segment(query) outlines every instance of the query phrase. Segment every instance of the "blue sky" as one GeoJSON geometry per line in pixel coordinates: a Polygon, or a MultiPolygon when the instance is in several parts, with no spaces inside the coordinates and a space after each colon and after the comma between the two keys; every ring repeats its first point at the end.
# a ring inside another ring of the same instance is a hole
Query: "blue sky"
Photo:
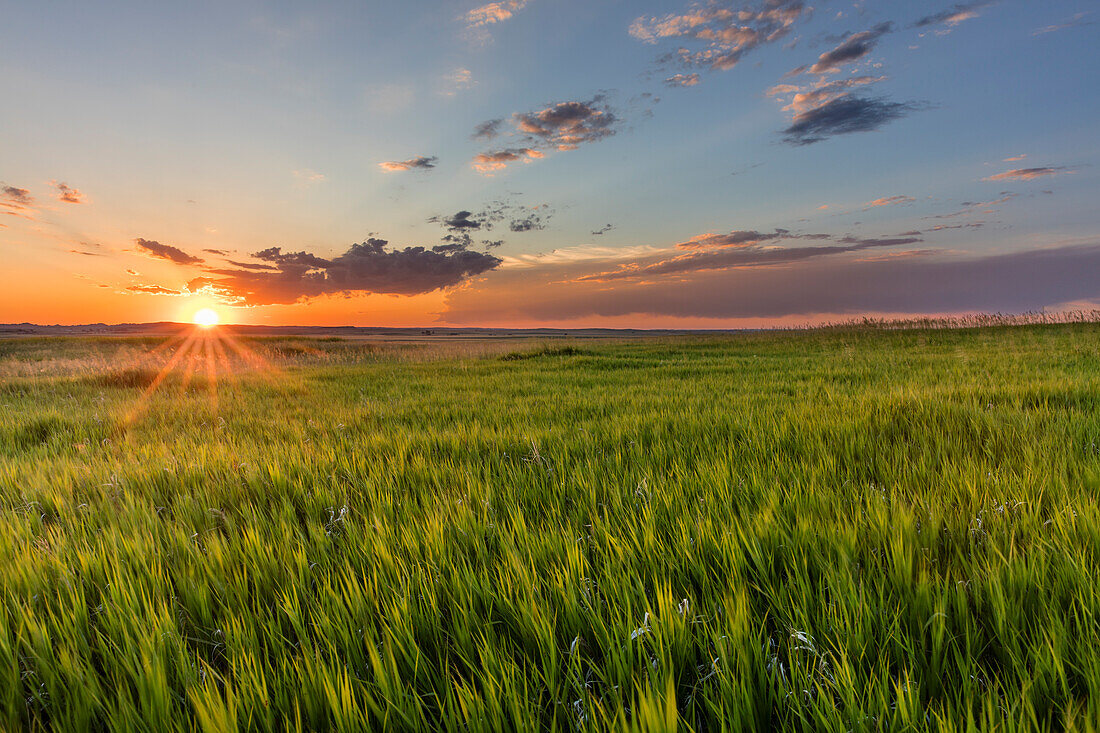
{"type": "Polygon", "coordinates": [[[42,3],[9,6],[0,33],[1,93],[6,101],[0,133],[0,256],[8,264],[0,321],[184,320],[189,309],[216,304],[229,320],[275,323],[702,326],[767,325],[873,315],[1090,307],[1100,299],[1100,242],[1097,200],[1100,11],[1093,2],[799,2],[784,0],[726,3],[507,0],[490,3],[42,3]],[[495,136],[472,137],[479,125],[496,120],[495,136]]]}

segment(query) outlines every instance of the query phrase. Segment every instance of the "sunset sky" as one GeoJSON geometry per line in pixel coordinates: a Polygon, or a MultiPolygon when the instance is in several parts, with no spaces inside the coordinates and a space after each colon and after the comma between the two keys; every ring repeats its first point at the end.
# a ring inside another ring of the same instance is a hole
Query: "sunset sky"
{"type": "Polygon", "coordinates": [[[198,308],[213,307],[228,322],[317,325],[734,327],[817,322],[855,317],[1078,308],[1100,304],[1100,8],[1094,0],[967,2],[683,2],[679,0],[549,0],[269,3],[51,2],[7,3],[0,29],[0,322],[71,323],[189,320],[198,308]]]}

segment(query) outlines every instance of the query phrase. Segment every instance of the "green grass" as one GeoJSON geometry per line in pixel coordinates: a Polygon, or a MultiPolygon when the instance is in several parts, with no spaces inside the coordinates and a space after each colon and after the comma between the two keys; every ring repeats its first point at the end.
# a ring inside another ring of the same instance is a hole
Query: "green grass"
{"type": "Polygon", "coordinates": [[[235,367],[214,381],[199,363],[188,380],[179,368],[143,400],[164,357],[141,339],[21,339],[0,341],[0,729],[11,730],[682,730],[1091,730],[1100,717],[1100,327],[1080,324],[961,330],[837,330],[618,343],[472,344],[457,348],[294,338],[248,341],[274,368],[235,367]]]}

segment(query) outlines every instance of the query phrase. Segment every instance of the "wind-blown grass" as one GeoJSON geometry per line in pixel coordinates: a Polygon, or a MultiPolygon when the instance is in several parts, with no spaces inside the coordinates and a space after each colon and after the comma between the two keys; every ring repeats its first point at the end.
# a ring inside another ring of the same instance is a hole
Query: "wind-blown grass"
{"type": "Polygon", "coordinates": [[[11,340],[0,356],[0,665],[0,728],[78,730],[532,730],[1089,730],[1100,717],[1100,512],[1100,332],[1094,324],[966,330],[847,330],[586,344],[576,356],[501,360],[516,344],[439,356],[358,342],[248,341],[272,368],[239,365],[212,386],[200,369],[189,382],[174,373],[142,401],[147,380],[95,381],[96,374],[126,374],[128,359],[156,346],[139,340],[11,340]]]}

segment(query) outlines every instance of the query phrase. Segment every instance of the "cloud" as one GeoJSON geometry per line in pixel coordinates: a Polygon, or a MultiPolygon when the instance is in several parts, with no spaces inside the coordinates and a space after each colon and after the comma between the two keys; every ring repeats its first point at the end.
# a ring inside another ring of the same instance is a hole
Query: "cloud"
{"type": "Polygon", "coordinates": [[[796,21],[810,11],[800,0],[766,0],[757,4],[743,5],[726,2],[713,2],[705,5],[695,4],[683,13],[637,18],[629,27],[630,36],[647,43],[654,44],[667,39],[676,39],[695,47],[682,46],[662,57],[660,61],[678,63],[691,67],[704,67],[720,70],[732,69],[747,53],[762,45],[773,42],[785,36],[796,21]]]}
{"type": "Polygon", "coordinates": [[[204,289],[226,300],[251,305],[289,304],[326,295],[349,295],[371,293],[397,295],[417,295],[457,285],[469,278],[500,266],[500,259],[486,253],[469,251],[463,246],[448,246],[432,249],[422,247],[390,248],[385,240],[372,238],[360,244],[354,244],[344,253],[329,260],[304,251],[285,253],[277,247],[253,253],[252,257],[272,265],[276,270],[262,272],[249,269],[210,269],[210,275],[192,280],[188,287],[193,291],[204,289]]]}
{"type": "Polygon", "coordinates": [[[294,177],[302,181],[305,186],[322,182],[326,179],[325,175],[309,169],[294,170],[293,173],[294,177]]]}
{"type": "Polygon", "coordinates": [[[478,140],[480,139],[489,140],[494,138],[500,134],[499,129],[504,119],[498,118],[485,121],[478,124],[471,136],[472,139],[478,140]]]}
{"type": "Polygon", "coordinates": [[[917,200],[913,197],[904,195],[897,195],[888,197],[882,197],[866,203],[864,210],[884,206],[896,204],[911,203],[917,200]]]}
{"type": "Polygon", "coordinates": [[[70,249],[69,252],[72,253],[87,256],[94,256],[98,257],[105,256],[103,253],[83,251],[84,250],[70,249]]]}
{"type": "Polygon", "coordinates": [[[503,169],[511,163],[520,161],[525,162],[535,159],[540,159],[544,157],[544,152],[531,148],[510,148],[502,150],[490,151],[477,154],[471,162],[471,167],[482,173],[491,173],[503,169]]]}
{"type": "Polygon", "coordinates": [[[470,211],[462,210],[449,217],[443,219],[442,222],[446,228],[453,231],[457,230],[480,229],[482,223],[471,218],[473,216],[470,211]]]}
{"type": "Polygon", "coordinates": [[[806,145],[816,143],[836,135],[877,130],[888,122],[899,119],[921,107],[917,104],[892,102],[882,99],[857,97],[851,94],[844,94],[821,105],[795,115],[790,126],[783,130],[785,142],[794,145],[806,145]]]}
{"type": "Polygon", "coordinates": [[[845,79],[829,80],[819,77],[807,85],[787,84],[779,84],[768,89],[766,95],[776,97],[785,97],[789,94],[794,94],[783,108],[784,111],[793,111],[796,115],[801,114],[845,95],[850,89],[874,84],[886,80],[885,76],[874,76],[864,75],[845,79]]]}
{"type": "Polygon", "coordinates": [[[157,258],[168,260],[181,265],[195,265],[203,262],[203,259],[193,256],[173,246],[164,244],[154,240],[149,240],[142,238],[138,238],[134,240],[139,249],[157,258]]]}
{"type": "Polygon", "coordinates": [[[1093,25],[1095,23],[1084,19],[1091,14],[1091,10],[1077,13],[1068,20],[1062,23],[1049,25],[1035,30],[1031,35],[1037,36],[1074,27],[1089,25],[1093,25]]]}
{"type": "Polygon", "coordinates": [[[786,230],[778,229],[771,233],[763,233],[753,230],[736,230],[727,234],[707,233],[677,244],[676,248],[689,252],[671,256],[660,254],[648,260],[624,264],[611,271],[595,273],[581,277],[581,281],[609,282],[617,280],[645,280],[710,270],[772,266],[873,248],[891,247],[922,241],[916,236],[899,237],[860,238],[849,235],[837,239],[824,234],[794,234],[786,230]],[[833,240],[835,244],[791,247],[765,246],[764,243],[786,239],[833,240]]]}
{"type": "Polygon", "coordinates": [[[614,228],[612,224],[609,223],[596,230],[591,231],[590,234],[594,236],[599,236],[604,234],[610,231],[614,228]]]}
{"type": "Polygon", "coordinates": [[[66,203],[79,204],[84,202],[85,195],[78,190],[69,186],[63,182],[51,181],[51,184],[57,189],[58,193],[57,198],[61,201],[66,203]]]}
{"type": "Polygon", "coordinates": [[[936,25],[947,25],[950,29],[967,20],[978,17],[981,10],[993,4],[992,0],[978,0],[980,1],[956,4],[951,8],[931,15],[925,16],[914,23],[913,27],[926,27],[936,25]]]}
{"type": "Polygon", "coordinates": [[[442,81],[443,86],[439,91],[443,96],[452,97],[457,96],[458,92],[468,90],[477,85],[477,83],[473,78],[472,71],[466,68],[460,67],[455,69],[450,73],[443,76],[442,81]]]}
{"type": "Polygon", "coordinates": [[[1063,167],[1037,167],[1016,169],[1007,171],[981,179],[984,181],[1002,181],[1006,180],[1017,181],[1029,181],[1044,177],[1075,172],[1072,168],[1063,167]]]}
{"type": "Polygon", "coordinates": [[[1003,162],[1016,162],[1025,159],[1027,156],[1027,154],[1018,154],[1018,155],[1007,157],[1003,159],[1003,162]]]}
{"type": "Polygon", "coordinates": [[[809,71],[816,74],[822,74],[839,70],[841,66],[859,59],[868,54],[874,47],[880,37],[890,32],[892,28],[892,23],[886,22],[878,25],[873,29],[853,34],[836,47],[820,56],[817,62],[810,67],[809,71]]]}
{"type": "Polygon", "coordinates": [[[379,165],[383,170],[391,172],[415,170],[428,170],[435,167],[438,159],[436,156],[419,156],[403,161],[390,161],[380,162],[379,165]]]}
{"type": "Polygon", "coordinates": [[[220,255],[224,255],[229,254],[227,250],[207,248],[201,251],[212,254],[220,255]]]}
{"type": "Polygon", "coordinates": [[[30,194],[29,190],[5,184],[0,185],[0,207],[11,210],[8,213],[25,216],[16,212],[22,212],[34,205],[35,200],[30,194]]]}
{"type": "Polygon", "coordinates": [[[619,120],[614,111],[607,106],[603,95],[598,95],[587,101],[569,101],[553,104],[541,110],[513,115],[514,122],[518,130],[544,145],[555,147],[559,150],[572,150],[585,143],[596,142],[614,134],[619,120]]]}
{"type": "MultiPolygon", "coordinates": [[[[492,231],[497,224],[507,221],[509,230],[514,233],[521,233],[545,229],[554,213],[548,203],[534,206],[518,206],[507,200],[496,200],[484,206],[476,213],[466,210],[461,210],[452,215],[437,215],[429,218],[427,222],[439,224],[449,233],[441,239],[445,246],[461,245],[465,249],[473,244],[471,233],[475,231],[492,231]]],[[[488,247],[494,247],[503,244],[502,240],[495,241],[486,239],[481,242],[488,247]]]]}
{"type": "Polygon", "coordinates": [[[685,74],[679,73],[664,79],[665,86],[676,87],[688,87],[696,85],[700,82],[700,77],[698,73],[685,74]]]}
{"type": "Polygon", "coordinates": [[[135,285],[126,287],[125,291],[132,293],[145,294],[154,294],[178,296],[184,294],[180,291],[167,288],[155,284],[143,285],[135,285]]]}
{"type": "Polygon", "coordinates": [[[550,217],[552,214],[548,212],[540,213],[534,211],[523,216],[514,219],[509,222],[509,228],[511,232],[519,233],[537,230],[542,230],[546,228],[550,217]]]}
{"type": "Polygon", "coordinates": [[[512,17],[514,13],[526,6],[529,0],[503,0],[499,2],[491,2],[468,11],[465,16],[467,27],[473,29],[502,22],[512,17]]]}
{"type": "Polygon", "coordinates": [[[1015,313],[1100,298],[1100,243],[978,256],[914,250],[892,257],[843,256],[810,258],[783,266],[698,272],[680,277],[617,283],[616,288],[581,276],[592,269],[592,262],[554,264],[522,269],[502,269],[487,277],[479,287],[450,292],[442,320],[451,323],[506,323],[529,322],[558,323],[585,318],[645,315],[725,319],[770,319],[870,313],[926,314],[972,312],[1015,313]]]}

